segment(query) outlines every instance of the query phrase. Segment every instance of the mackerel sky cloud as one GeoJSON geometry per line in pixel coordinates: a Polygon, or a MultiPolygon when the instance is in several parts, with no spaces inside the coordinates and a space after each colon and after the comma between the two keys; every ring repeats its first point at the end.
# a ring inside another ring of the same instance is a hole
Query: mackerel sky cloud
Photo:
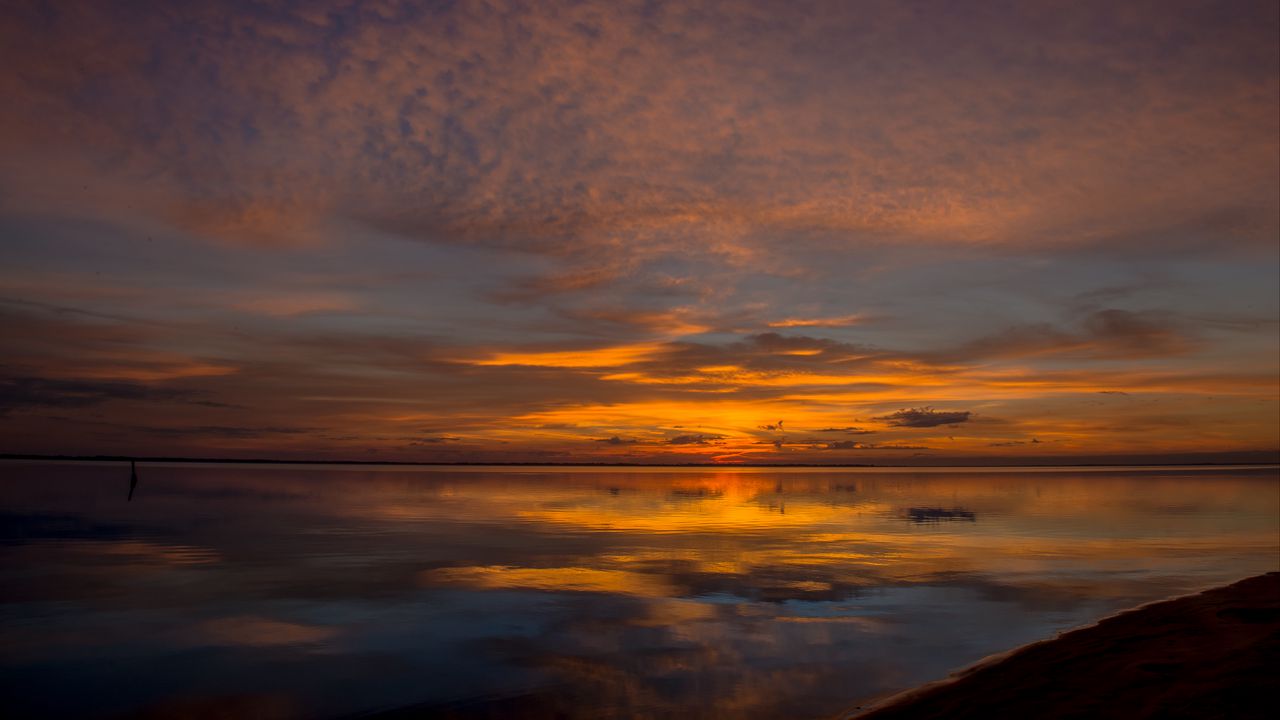
{"type": "Polygon", "coordinates": [[[1274,459],[1277,445],[1280,194],[1280,20],[1275,2],[883,2],[477,2],[318,2],[286,3],[7,3],[0,29],[0,268],[0,451],[478,461],[842,462],[1051,461],[1178,455],[1209,460],[1274,459]],[[827,434],[839,427],[875,434],[854,440],[827,434]]]}

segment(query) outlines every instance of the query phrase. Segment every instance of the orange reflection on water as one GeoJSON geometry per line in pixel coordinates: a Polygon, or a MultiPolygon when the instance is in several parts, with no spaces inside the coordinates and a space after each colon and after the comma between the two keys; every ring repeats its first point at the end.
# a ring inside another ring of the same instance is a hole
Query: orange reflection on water
{"type": "MultiPolygon", "coordinates": [[[[216,677],[230,665],[248,668],[227,682],[253,675],[253,690],[288,698],[297,718],[409,705],[442,715],[459,705],[498,714],[570,717],[692,716],[749,718],[834,715],[864,698],[934,679],[975,660],[1134,604],[1277,568],[1276,470],[1082,470],[666,469],[200,467],[143,466],[134,500],[127,502],[128,466],[45,467],[2,487],[16,533],[1,549],[5,584],[20,608],[5,632],[14,670],[84,672],[80,657],[118,652],[136,659],[139,704],[164,709],[174,689],[145,679],[179,665],[183,678],[216,677]],[[274,662],[299,669],[277,675],[274,662]],[[338,701],[325,688],[343,688],[338,701]]],[[[90,695],[68,715],[91,714],[110,699],[90,695]]]]}
{"type": "Polygon", "coordinates": [[[427,572],[423,582],[489,588],[613,592],[649,597],[677,595],[688,589],[670,577],[685,574],[738,576],[757,588],[786,589],[799,598],[831,591],[833,587],[866,587],[965,572],[1027,574],[1074,567],[1115,571],[1154,570],[1221,547],[1226,536],[1240,553],[1266,553],[1274,543],[1274,518],[1250,510],[1261,485],[1216,481],[1210,494],[1196,477],[1104,476],[1088,473],[1003,475],[922,473],[890,475],[863,472],[737,470],[733,471],[558,473],[550,483],[542,473],[495,481],[480,474],[442,484],[429,498],[405,496],[388,485],[363,512],[403,522],[443,519],[487,525],[518,525],[545,535],[598,537],[603,545],[547,568],[492,564],[427,572]],[[914,508],[960,509],[973,518],[930,523],[913,521],[908,511],[914,508]],[[756,577],[769,569],[785,571],[785,579],[756,577]]]}

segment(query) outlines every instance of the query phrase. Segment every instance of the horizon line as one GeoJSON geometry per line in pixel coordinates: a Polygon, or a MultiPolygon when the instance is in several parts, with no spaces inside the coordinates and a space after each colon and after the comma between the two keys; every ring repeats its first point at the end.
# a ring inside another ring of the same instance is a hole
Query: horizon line
{"type": "Polygon", "coordinates": [[[80,462],[138,462],[202,464],[345,465],[463,467],[487,466],[504,467],[615,467],[702,468],[746,467],[759,468],[1000,468],[1195,467],[1280,467],[1280,462],[1219,461],[1154,463],[1118,462],[1011,464],[1006,465],[978,464],[916,465],[853,463],[730,463],[700,462],[678,463],[564,461],[528,462],[347,460],[303,460],[272,458],[212,458],[112,455],[54,455],[19,453],[0,453],[0,460],[26,460],[80,462]]]}

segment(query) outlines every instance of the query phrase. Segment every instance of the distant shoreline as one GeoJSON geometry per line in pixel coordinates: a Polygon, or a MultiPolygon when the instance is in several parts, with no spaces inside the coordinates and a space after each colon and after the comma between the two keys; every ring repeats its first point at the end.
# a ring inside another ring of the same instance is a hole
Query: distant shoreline
{"type": "Polygon", "coordinates": [[[153,463],[214,464],[374,466],[439,467],[579,467],[628,468],[840,468],[905,469],[1014,469],[1025,468],[1048,469],[1127,468],[1252,468],[1265,469],[1280,467],[1280,463],[1270,462],[1077,463],[908,465],[849,463],[670,463],[580,462],[458,462],[424,461],[334,460],[303,460],[272,458],[208,458],[110,455],[49,455],[14,453],[0,453],[0,460],[67,462],[128,462],[153,463]]]}

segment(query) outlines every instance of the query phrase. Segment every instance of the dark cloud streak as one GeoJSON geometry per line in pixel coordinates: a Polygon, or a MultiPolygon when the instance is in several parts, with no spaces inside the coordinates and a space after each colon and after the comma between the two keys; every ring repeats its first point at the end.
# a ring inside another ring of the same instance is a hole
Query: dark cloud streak
{"type": "Polygon", "coordinates": [[[947,425],[954,425],[970,421],[971,411],[940,411],[927,407],[911,409],[901,410],[876,419],[887,421],[892,427],[929,428],[947,425]]]}

